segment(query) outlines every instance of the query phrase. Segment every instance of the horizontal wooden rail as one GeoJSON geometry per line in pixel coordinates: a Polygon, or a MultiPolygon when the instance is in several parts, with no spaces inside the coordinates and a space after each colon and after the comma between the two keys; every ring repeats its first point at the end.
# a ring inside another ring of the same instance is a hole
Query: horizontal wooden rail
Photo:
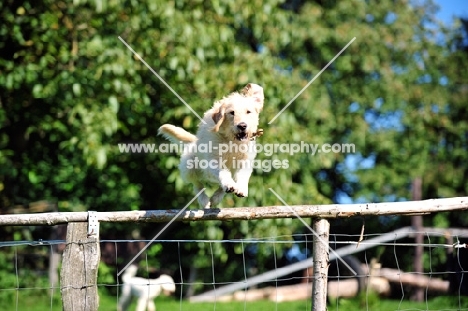
{"type": "MultiPolygon", "coordinates": [[[[417,201],[393,202],[357,204],[304,205],[282,206],[225,208],[217,209],[186,210],[175,220],[180,221],[236,220],[270,219],[281,218],[293,218],[297,215],[304,218],[314,217],[327,219],[360,216],[405,215],[427,214],[437,212],[468,210],[468,197],[454,197],[456,198],[436,199],[417,201]]],[[[0,215],[0,226],[25,225],[50,225],[64,224],[72,222],[88,222],[88,212],[56,212],[54,213],[43,213],[21,214],[0,215]]],[[[170,222],[181,210],[150,210],[144,211],[98,212],[97,216],[99,222],[170,222]]]]}

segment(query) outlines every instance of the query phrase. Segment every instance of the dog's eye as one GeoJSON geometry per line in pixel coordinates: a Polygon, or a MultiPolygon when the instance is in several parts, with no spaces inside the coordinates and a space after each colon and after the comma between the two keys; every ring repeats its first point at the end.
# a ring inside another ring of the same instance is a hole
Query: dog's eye
{"type": "Polygon", "coordinates": [[[252,112],[249,110],[247,110],[247,114],[250,114],[252,112]]]}
{"type": "Polygon", "coordinates": [[[235,112],[233,111],[230,112],[231,115],[235,115],[235,112]]]}

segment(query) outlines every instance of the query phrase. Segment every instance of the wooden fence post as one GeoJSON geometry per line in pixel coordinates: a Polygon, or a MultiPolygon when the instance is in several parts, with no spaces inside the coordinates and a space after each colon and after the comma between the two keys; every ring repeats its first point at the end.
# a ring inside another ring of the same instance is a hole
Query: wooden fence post
{"type": "Polygon", "coordinates": [[[88,311],[98,311],[99,301],[97,282],[98,267],[100,259],[99,234],[88,234],[88,222],[70,222],[67,227],[66,246],[62,257],[61,280],[61,288],[63,311],[75,311],[79,310],[88,311]]]}
{"type": "Polygon", "coordinates": [[[312,299],[312,311],[323,311],[327,310],[327,284],[329,261],[329,235],[330,223],[325,219],[313,219],[313,230],[317,233],[318,237],[314,235],[313,242],[313,276],[312,299]]]}

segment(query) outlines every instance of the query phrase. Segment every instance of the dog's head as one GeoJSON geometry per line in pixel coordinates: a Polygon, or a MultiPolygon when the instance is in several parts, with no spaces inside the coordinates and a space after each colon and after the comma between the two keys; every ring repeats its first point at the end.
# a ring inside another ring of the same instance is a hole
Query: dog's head
{"type": "Polygon", "coordinates": [[[175,292],[176,288],[175,283],[172,277],[168,275],[164,274],[163,274],[158,278],[158,282],[161,284],[161,288],[162,290],[164,295],[169,295],[175,292]]]}
{"type": "Polygon", "coordinates": [[[217,103],[215,105],[212,112],[212,118],[215,124],[215,126],[211,129],[215,132],[219,132],[227,136],[233,135],[236,140],[241,141],[249,141],[257,131],[259,119],[259,114],[263,108],[264,99],[263,88],[256,84],[252,84],[248,83],[240,93],[234,93],[224,98],[217,103]]]}
{"type": "Polygon", "coordinates": [[[124,282],[126,282],[131,278],[136,276],[138,270],[138,266],[137,266],[133,264],[132,265],[128,266],[126,270],[124,272],[122,276],[123,283],[124,282]]]}

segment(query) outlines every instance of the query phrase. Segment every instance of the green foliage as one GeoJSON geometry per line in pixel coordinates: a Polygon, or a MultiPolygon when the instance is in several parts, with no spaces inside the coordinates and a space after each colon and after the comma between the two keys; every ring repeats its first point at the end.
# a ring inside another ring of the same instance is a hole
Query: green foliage
{"type": "Polygon", "coordinates": [[[97,283],[101,285],[104,284],[109,285],[113,285],[115,284],[115,280],[114,276],[115,274],[112,268],[102,262],[99,263],[98,272],[98,276],[97,283]]]}
{"type": "MultiPolygon", "coordinates": [[[[17,288],[17,278],[14,272],[14,264],[9,255],[0,251],[0,277],[2,288],[17,288]]],[[[11,291],[0,291],[0,301],[4,301],[10,303],[14,301],[15,294],[11,291]]]]}
{"type": "MultiPolygon", "coordinates": [[[[200,115],[216,100],[252,81],[264,85],[266,101],[260,124],[266,131],[260,143],[354,143],[356,150],[354,157],[340,153],[258,155],[259,159],[288,160],[289,168],[265,172],[258,169],[251,178],[249,198],[240,199],[228,194],[222,207],[280,205],[268,188],[273,188],[289,204],[325,204],[348,198],[357,201],[410,200],[410,182],[416,177],[423,177],[423,198],[456,196],[466,194],[468,117],[466,108],[467,58],[462,28],[446,29],[434,20],[435,6],[429,1],[417,4],[404,0],[378,3],[361,1],[235,1],[231,2],[177,1],[96,1],[78,0],[71,3],[60,1],[6,0],[0,5],[0,212],[9,213],[12,207],[42,200],[54,201],[61,211],[97,210],[104,211],[182,208],[192,197],[191,187],[182,183],[177,167],[179,154],[128,154],[119,152],[118,143],[160,143],[164,140],[156,135],[159,124],[168,123],[180,125],[194,132],[199,121],[185,106],[120,40],[124,40],[200,115]],[[353,37],[357,38],[342,55],[271,124],[267,124],[353,37]],[[437,41],[435,33],[443,34],[444,42],[437,41]]],[[[173,224],[173,238],[218,239],[275,237],[304,230],[298,220],[278,220],[173,224]]],[[[228,260],[238,253],[217,243],[213,250],[206,245],[186,250],[190,255],[182,259],[201,267],[209,267],[211,254],[231,273],[236,262],[228,260]]],[[[405,225],[405,218],[367,220],[367,227],[381,231],[405,225]]],[[[161,267],[172,267],[178,260],[163,250],[152,248],[150,254],[161,267]]],[[[437,225],[468,225],[468,216],[447,214],[445,218],[435,218],[437,225]]],[[[129,226],[114,224],[101,233],[123,238],[130,236],[129,226]]],[[[272,245],[264,244],[258,255],[260,264],[266,262],[275,251],[272,245]]],[[[354,220],[335,227],[339,232],[359,233],[354,220]]],[[[140,226],[141,236],[151,238],[154,234],[153,226],[140,226]]],[[[12,238],[12,230],[5,229],[5,239],[12,238]]]]}
{"type": "Polygon", "coordinates": [[[50,287],[48,279],[40,276],[40,273],[30,267],[19,267],[21,264],[21,256],[25,249],[24,247],[16,247],[6,251],[0,252],[0,282],[1,286],[0,295],[0,302],[14,305],[18,296],[21,292],[34,287],[35,290],[29,294],[33,297],[47,296],[50,287]]]}

